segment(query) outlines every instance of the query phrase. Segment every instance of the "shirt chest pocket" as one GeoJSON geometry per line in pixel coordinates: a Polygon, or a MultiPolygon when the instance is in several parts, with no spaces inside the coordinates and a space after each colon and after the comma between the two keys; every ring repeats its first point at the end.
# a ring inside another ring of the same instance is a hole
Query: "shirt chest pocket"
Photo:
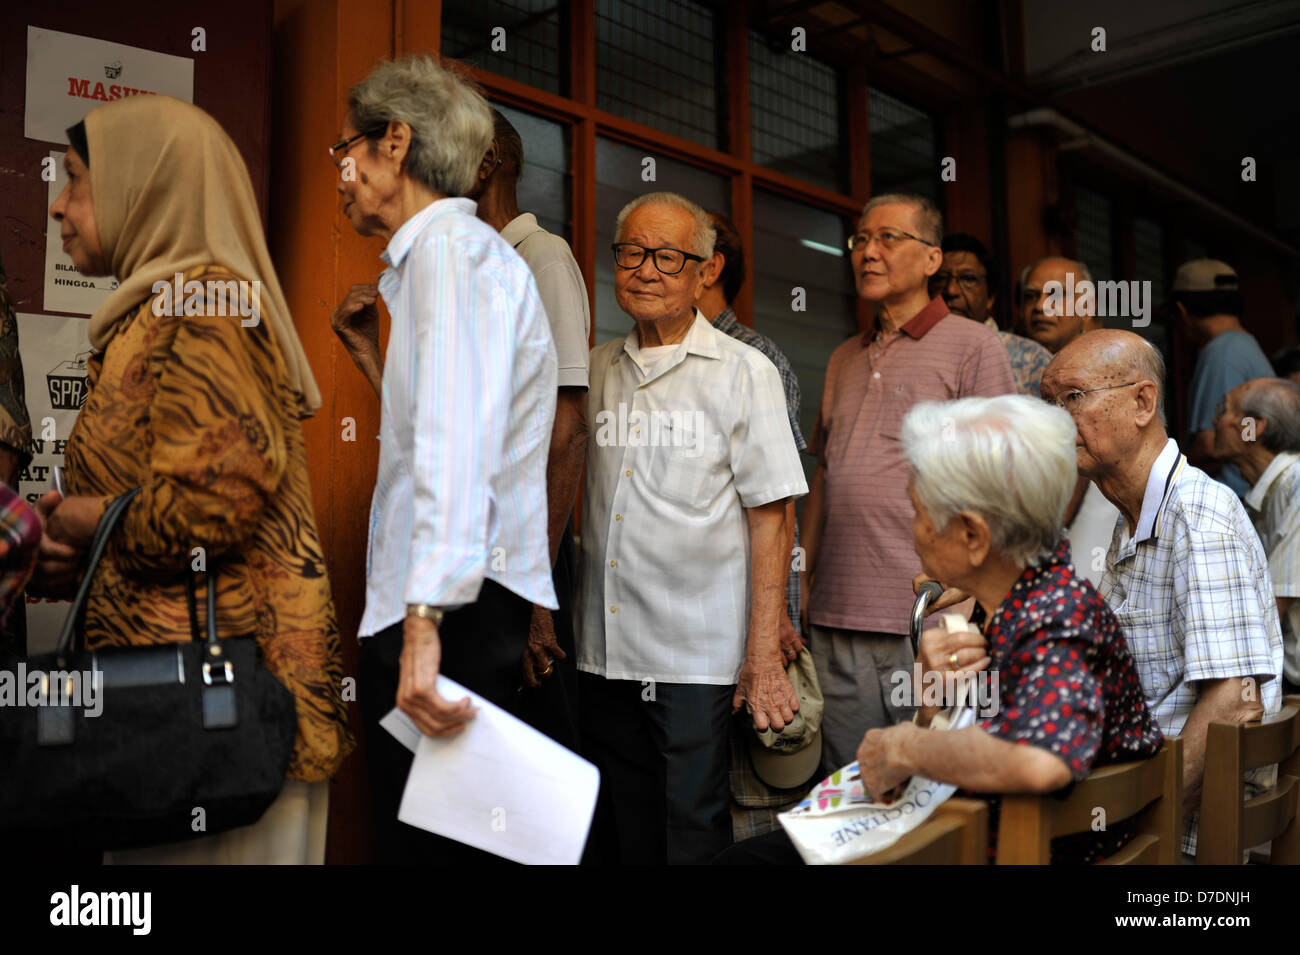
{"type": "Polygon", "coordinates": [[[1137,667],[1147,699],[1153,701],[1161,700],[1166,696],[1176,677],[1177,662],[1182,653],[1170,640],[1169,628],[1162,614],[1157,611],[1139,608],[1123,608],[1114,612],[1137,667]]]}
{"type": "Polygon", "coordinates": [[[724,459],[721,436],[699,423],[695,426],[675,422],[655,429],[650,450],[647,480],[651,493],[688,508],[701,511],[708,510],[726,485],[731,473],[724,459]]]}

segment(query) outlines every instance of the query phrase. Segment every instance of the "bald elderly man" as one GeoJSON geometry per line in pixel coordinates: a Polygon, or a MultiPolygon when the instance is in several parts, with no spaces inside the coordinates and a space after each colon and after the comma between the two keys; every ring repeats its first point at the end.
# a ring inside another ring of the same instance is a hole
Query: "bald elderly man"
{"type": "MultiPolygon", "coordinates": [[[[1137,663],[1147,703],[1165,736],[1181,735],[1184,741],[1184,855],[1194,857],[1208,723],[1214,720],[1249,722],[1280,709],[1283,643],[1266,556],[1245,509],[1232,491],[1188,463],[1166,431],[1163,408],[1164,364],[1159,352],[1139,336],[1128,331],[1100,330],[1077,338],[1057,354],[1042,378],[1042,398],[1063,408],[1075,419],[1079,473],[1091,479],[1120,512],[1105,563],[1100,592],[1118,618],[1137,663]]],[[[1267,772],[1248,776],[1253,786],[1267,783],[1267,772]]]]}
{"type": "Polygon", "coordinates": [[[1084,262],[1056,256],[1038,260],[1022,273],[1020,295],[1021,320],[1028,336],[1054,354],[1084,333],[1103,328],[1102,321],[1089,312],[1075,309],[1075,303],[1066,300],[1065,314],[1053,315],[1046,308],[1051,283],[1058,283],[1063,287],[1076,287],[1080,282],[1093,280],[1090,271],[1084,262]]]}
{"type": "Polygon", "coordinates": [[[1267,554],[1284,639],[1284,688],[1287,693],[1300,693],[1300,593],[1300,384],[1286,379],[1269,377],[1249,380],[1228,392],[1215,419],[1215,456],[1235,463],[1250,487],[1244,501],[1267,554]]]}

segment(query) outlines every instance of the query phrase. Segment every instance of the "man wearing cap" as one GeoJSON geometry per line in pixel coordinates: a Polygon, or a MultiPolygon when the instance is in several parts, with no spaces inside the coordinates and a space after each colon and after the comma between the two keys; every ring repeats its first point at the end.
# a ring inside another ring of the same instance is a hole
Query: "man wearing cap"
{"type": "Polygon", "coordinates": [[[1227,392],[1250,379],[1273,376],[1272,367],[1255,338],[1241,326],[1243,303],[1236,272],[1224,262],[1204,258],[1187,261],[1177,271],[1172,286],[1172,300],[1188,335],[1201,347],[1191,382],[1189,429],[1191,444],[1187,460],[1234,490],[1239,497],[1244,497],[1250,487],[1235,463],[1219,461],[1215,453],[1215,422],[1227,392]]]}

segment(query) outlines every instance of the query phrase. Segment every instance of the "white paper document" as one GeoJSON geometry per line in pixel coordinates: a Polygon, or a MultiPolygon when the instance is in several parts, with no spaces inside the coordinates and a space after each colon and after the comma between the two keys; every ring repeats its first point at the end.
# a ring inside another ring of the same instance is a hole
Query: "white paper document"
{"type": "Polygon", "coordinates": [[[398,820],[511,860],[528,864],[576,865],[580,860],[593,815],[599,784],[599,772],[592,764],[452,680],[439,675],[438,692],[449,701],[470,697],[477,711],[465,730],[451,739],[425,737],[402,711],[393,709],[380,724],[415,753],[398,814],[398,820]]]}

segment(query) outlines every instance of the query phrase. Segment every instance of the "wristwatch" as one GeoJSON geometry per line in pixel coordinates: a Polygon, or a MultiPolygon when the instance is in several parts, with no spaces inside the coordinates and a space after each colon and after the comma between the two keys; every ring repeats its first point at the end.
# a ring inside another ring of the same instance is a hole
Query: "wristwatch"
{"type": "Polygon", "coordinates": [[[444,610],[427,604],[412,603],[407,605],[407,615],[431,620],[436,627],[440,627],[444,617],[444,610]]]}

